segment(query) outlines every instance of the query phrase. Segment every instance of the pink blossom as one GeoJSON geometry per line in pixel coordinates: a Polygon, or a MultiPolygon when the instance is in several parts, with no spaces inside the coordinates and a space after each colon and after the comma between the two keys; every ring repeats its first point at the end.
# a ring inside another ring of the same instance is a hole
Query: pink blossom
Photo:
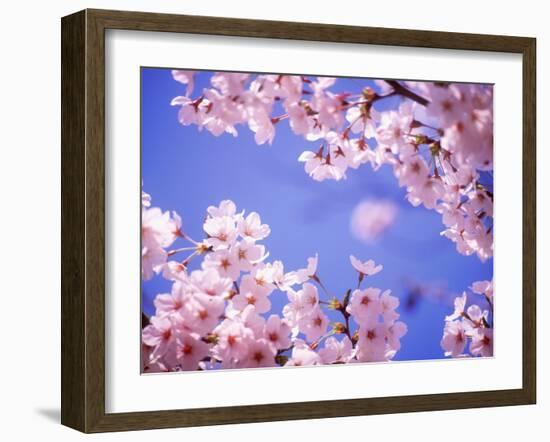
{"type": "Polygon", "coordinates": [[[199,362],[209,354],[209,345],[201,340],[199,335],[180,329],[175,332],[175,341],[166,355],[165,360],[170,366],[182,370],[194,370],[198,368],[199,362]]]}
{"type": "Polygon", "coordinates": [[[493,281],[488,281],[484,280],[486,281],[478,281],[473,283],[472,286],[472,291],[477,294],[482,294],[486,296],[491,302],[493,298],[493,281]]]}
{"type": "Polygon", "coordinates": [[[222,72],[218,72],[211,77],[211,84],[216,88],[224,95],[232,96],[236,96],[240,95],[243,91],[246,83],[250,75],[248,74],[236,73],[222,72]]]}
{"type": "Polygon", "coordinates": [[[194,87],[194,76],[197,71],[172,70],[172,77],[177,81],[183,84],[187,84],[186,91],[186,95],[188,96],[192,94],[194,87]]]}
{"type": "Polygon", "coordinates": [[[163,212],[160,209],[156,207],[142,210],[142,221],[141,234],[142,246],[150,248],[161,247],[165,248],[171,245],[174,241],[179,233],[181,226],[181,219],[174,211],[171,218],[169,211],[163,212]]]}
{"type": "Polygon", "coordinates": [[[200,334],[203,335],[211,331],[219,321],[224,311],[225,305],[225,301],[221,298],[200,293],[196,293],[186,299],[182,307],[179,311],[185,325],[200,334]]]}
{"type": "Polygon", "coordinates": [[[150,324],[145,327],[142,332],[142,342],[148,346],[153,348],[151,353],[149,362],[155,363],[166,354],[174,340],[174,336],[172,332],[172,323],[171,319],[165,316],[161,317],[152,316],[149,320],[150,324]]]}
{"type": "Polygon", "coordinates": [[[210,217],[205,220],[203,227],[204,231],[207,233],[208,237],[205,241],[207,245],[212,247],[216,250],[227,249],[234,243],[237,237],[237,231],[235,222],[233,218],[228,216],[223,216],[219,217],[210,217]]]}
{"type": "Polygon", "coordinates": [[[292,352],[291,358],[287,361],[286,366],[301,366],[318,365],[322,363],[322,361],[318,353],[312,350],[304,341],[300,339],[295,339],[294,346],[292,352]]]}
{"type": "Polygon", "coordinates": [[[371,287],[364,290],[354,290],[351,297],[350,302],[346,309],[346,310],[358,324],[366,323],[366,322],[371,321],[379,315],[382,311],[379,298],[380,294],[380,289],[371,287]]]}
{"type": "Polygon", "coordinates": [[[401,105],[398,111],[389,111],[382,113],[380,124],[376,130],[376,138],[379,144],[388,148],[395,154],[398,154],[404,150],[410,151],[409,135],[411,130],[411,126],[413,119],[412,108],[408,105],[401,105]]]}
{"type": "Polygon", "coordinates": [[[430,102],[426,108],[426,114],[438,119],[444,127],[448,127],[461,119],[466,109],[466,103],[462,100],[463,96],[458,85],[450,84],[452,85],[434,85],[428,88],[429,98],[430,102]]]}
{"type": "Polygon", "coordinates": [[[242,362],[237,365],[237,367],[242,368],[247,367],[247,368],[270,367],[275,366],[275,356],[276,352],[275,350],[266,339],[260,339],[253,341],[249,344],[247,356],[242,362]]]}
{"type": "Polygon", "coordinates": [[[301,284],[307,281],[315,276],[316,274],[318,263],[318,255],[316,255],[307,259],[307,267],[303,269],[298,270],[296,273],[297,283],[301,284]]]}
{"type": "Polygon", "coordinates": [[[257,284],[253,277],[249,275],[244,275],[239,288],[239,292],[236,296],[232,298],[233,307],[239,310],[243,310],[248,305],[253,305],[258,313],[266,313],[271,307],[271,303],[268,298],[269,290],[262,286],[257,284]]]}
{"type": "Polygon", "coordinates": [[[204,270],[211,268],[216,270],[222,277],[231,279],[233,281],[237,280],[241,271],[238,257],[235,253],[228,250],[219,250],[219,251],[207,254],[202,262],[202,266],[204,270]]]}
{"type": "Polygon", "coordinates": [[[343,163],[336,164],[331,155],[330,149],[326,156],[323,156],[323,146],[317,153],[306,151],[299,156],[298,161],[305,162],[305,170],[315,181],[322,181],[326,179],[332,179],[338,181],[345,177],[345,169],[343,169],[343,163]]]}
{"type": "Polygon", "coordinates": [[[248,328],[253,331],[255,338],[262,338],[265,325],[266,321],[259,313],[254,305],[247,305],[240,313],[239,311],[237,318],[248,328]]]}
{"type": "Polygon", "coordinates": [[[248,237],[254,240],[261,240],[266,238],[270,233],[270,229],[269,225],[261,223],[261,219],[259,215],[255,212],[251,212],[246,218],[240,218],[237,223],[237,227],[239,234],[243,237],[248,237]]]}
{"type": "Polygon", "coordinates": [[[341,363],[345,363],[349,362],[355,353],[350,339],[346,335],[339,341],[333,336],[329,337],[325,340],[324,347],[318,351],[323,364],[341,363]]]}
{"type": "Polygon", "coordinates": [[[467,336],[465,330],[461,321],[448,321],[445,325],[444,334],[441,342],[441,346],[445,352],[446,357],[447,356],[457,357],[462,355],[467,343],[467,336]]]}
{"type": "Polygon", "coordinates": [[[290,328],[287,323],[278,316],[274,314],[270,315],[265,324],[264,335],[267,341],[272,345],[275,350],[279,350],[288,348],[291,342],[289,338],[290,332],[290,328]]]}
{"type": "Polygon", "coordinates": [[[307,341],[311,342],[315,341],[325,334],[328,326],[329,321],[326,315],[322,311],[319,306],[316,306],[305,315],[298,320],[298,325],[300,332],[304,333],[306,337],[307,341]]]}
{"type": "Polygon", "coordinates": [[[387,340],[390,351],[387,354],[391,359],[394,355],[401,347],[400,339],[406,334],[408,330],[407,326],[404,322],[400,321],[396,321],[388,328],[387,335],[387,340]]]}
{"type": "Polygon", "coordinates": [[[315,123],[313,118],[309,116],[304,105],[298,102],[294,102],[287,104],[285,104],[286,110],[289,117],[289,123],[292,130],[295,134],[300,135],[306,135],[311,132],[313,128],[315,123]]]}
{"type": "Polygon", "coordinates": [[[198,291],[207,295],[224,298],[228,295],[232,285],[232,280],[229,278],[221,277],[219,273],[213,268],[209,268],[204,270],[195,270],[189,275],[188,282],[198,291]]]}
{"type": "Polygon", "coordinates": [[[383,268],[382,264],[377,266],[373,260],[369,260],[363,263],[358,259],[352,255],[350,255],[350,261],[355,270],[357,270],[361,275],[366,276],[371,276],[379,273],[383,268]]]}
{"type": "Polygon", "coordinates": [[[253,240],[248,237],[234,244],[231,249],[231,253],[235,255],[238,265],[242,271],[251,271],[255,265],[267,258],[265,251],[265,247],[262,245],[255,244],[253,240]]]}
{"type": "Polygon", "coordinates": [[[371,162],[374,166],[378,161],[376,152],[369,148],[369,146],[363,138],[347,140],[346,145],[346,154],[348,162],[348,166],[353,169],[356,169],[362,165],[366,163],[371,162]]]}
{"type": "Polygon", "coordinates": [[[265,143],[272,144],[275,134],[275,128],[269,115],[264,109],[260,108],[262,110],[257,110],[251,113],[248,120],[248,124],[251,131],[255,133],[255,140],[258,145],[261,145],[265,143]]]}
{"type": "Polygon", "coordinates": [[[373,243],[385,233],[394,223],[396,219],[398,210],[397,206],[390,201],[384,201],[366,200],[359,203],[353,210],[351,217],[351,230],[355,237],[366,243],[373,243]]]}
{"type": "Polygon", "coordinates": [[[359,337],[357,345],[357,351],[356,356],[358,361],[363,362],[377,362],[386,360],[386,341],[387,327],[385,324],[375,323],[361,325],[359,329],[359,337]]]}
{"type": "Polygon", "coordinates": [[[186,293],[184,284],[179,280],[172,285],[171,293],[159,294],[154,298],[154,305],[156,309],[156,316],[162,317],[163,316],[167,316],[176,315],[183,306],[189,294],[186,293]]]}
{"type": "Polygon", "coordinates": [[[213,350],[214,355],[223,361],[222,366],[228,368],[232,367],[236,361],[243,359],[248,353],[248,346],[254,339],[253,331],[245,326],[242,322],[233,320],[224,320],[214,331],[217,337],[217,342],[213,350]]]}
{"type": "Polygon", "coordinates": [[[162,274],[163,278],[173,281],[181,280],[187,277],[187,274],[185,265],[181,263],[176,261],[170,260],[165,263],[162,267],[162,274]]]}
{"type": "Polygon", "coordinates": [[[399,305],[399,300],[397,297],[391,296],[391,290],[386,290],[380,297],[380,301],[381,313],[386,324],[393,324],[395,320],[399,319],[399,314],[395,311],[399,305]]]}
{"type": "Polygon", "coordinates": [[[209,101],[203,98],[193,100],[186,96],[177,96],[171,102],[171,106],[179,106],[180,108],[178,112],[178,121],[184,126],[188,126],[194,124],[198,126],[199,130],[201,130],[208,113],[210,104],[209,101]]]}
{"type": "Polygon", "coordinates": [[[478,305],[474,304],[469,306],[466,312],[467,316],[467,321],[464,321],[466,327],[468,331],[478,328],[483,327],[487,324],[489,313],[487,310],[482,310],[478,305]]]}
{"type": "Polygon", "coordinates": [[[291,326],[295,326],[303,318],[309,315],[319,307],[319,298],[317,288],[313,285],[309,283],[304,283],[301,290],[297,291],[297,292],[291,289],[287,291],[287,296],[290,302],[283,308],[283,314],[291,326]]]}
{"type": "Polygon", "coordinates": [[[426,180],[420,185],[413,187],[409,187],[409,192],[407,197],[413,206],[417,206],[422,204],[429,209],[435,209],[437,205],[438,200],[442,198],[445,192],[444,186],[439,178],[434,177],[426,180]]]}
{"type": "Polygon", "coordinates": [[[351,132],[358,133],[367,138],[374,138],[376,134],[376,130],[377,124],[380,120],[380,114],[373,108],[368,109],[364,104],[359,106],[354,106],[349,108],[346,113],[346,119],[350,124],[351,132]]]}
{"type": "Polygon", "coordinates": [[[234,126],[238,123],[242,122],[246,120],[246,115],[244,106],[222,95],[214,89],[209,89],[204,92],[208,105],[209,110],[205,116],[203,123],[204,127],[215,136],[219,136],[226,132],[236,137],[238,133],[234,126]]]}
{"type": "Polygon", "coordinates": [[[142,258],[141,263],[142,279],[147,280],[151,279],[154,275],[154,274],[159,272],[162,268],[167,259],[167,255],[165,250],[159,246],[148,247],[147,246],[142,248],[142,258]]]}
{"type": "Polygon", "coordinates": [[[218,207],[214,206],[210,206],[206,209],[209,216],[214,218],[223,217],[234,217],[236,213],[236,206],[233,201],[229,200],[222,200],[218,207]]]}
{"type": "Polygon", "coordinates": [[[470,352],[475,356],[489,357],[493,356],[493,329],[489,328],[478,328],[471,334],[472,341],[470,345],[470,352]]]}
{"type": "Polygon", "coordinates": [[[447,321],[452,321],[454,320],[462,317],[465,311],[465,308],[467,300],[467,295],[465,291],[461,296],[455,298],[454,303],[454,310],[453,314],[446,316],[445,319],[447,321]]]}
{"type": "Polygon", "coordinates": [[[291,272],[285,273],[284,266],[282,262],[277,260],[270,264],[266,264],[266,268],[271,271],[271,280],[280,290],[287,291],[294,285],[298,283],[296,282],[298,281],[296,272],[291,272]]]}

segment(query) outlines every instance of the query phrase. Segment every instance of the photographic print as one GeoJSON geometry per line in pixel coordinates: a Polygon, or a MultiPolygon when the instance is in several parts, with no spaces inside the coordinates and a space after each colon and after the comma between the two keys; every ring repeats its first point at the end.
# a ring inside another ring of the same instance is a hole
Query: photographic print
{"type": "Polygon", "coordinates": [[[152,373],[431,360],[493,356],[494,322],[493,265],[493,85],[485,84],[317,76],[306,74],[222,72],[141,67],[141,237],[142,373],[152,373]]]}

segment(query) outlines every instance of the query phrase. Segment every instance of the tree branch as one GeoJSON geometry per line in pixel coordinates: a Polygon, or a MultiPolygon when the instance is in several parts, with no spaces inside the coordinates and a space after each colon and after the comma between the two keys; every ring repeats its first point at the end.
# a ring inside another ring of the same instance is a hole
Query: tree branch
{"type": "Polygon", "coordinates": [[[387,83],[393,88],[396,93],[400,95],[408,98],[426,107],[430,102],[425,98],[413,92],[407,88],[397,81],[393,80],[383,80],[387,83]]]}

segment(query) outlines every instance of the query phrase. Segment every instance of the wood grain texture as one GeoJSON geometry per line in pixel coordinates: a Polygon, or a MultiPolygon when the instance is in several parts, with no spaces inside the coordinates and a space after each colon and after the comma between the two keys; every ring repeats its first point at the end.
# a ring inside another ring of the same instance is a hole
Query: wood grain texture
{"type": "Polygon", "coordinates": [[[62,362],[61,366],[62,382],[62,395],[61,420],[63,424],[80,429],[85,429],[86,404],[85,383],[85,295],[85,210],[84,188],[85,166],[85,100],[83,94],[85,90],[85,59],[83,49],[85,38],[85,12],[79,12],[63,19],[62,36],[62,79],[62,123],[61,138],[62,142],[61,211],[62,253],[61,278],[62,295],[61,312],[62,325],[61,344],[62,362]]]}
{"type": "Polygon", "coordinates": [[[532,404],[536,399],[536,355],[535,351],[536,315],[536,193],[535,112],[536,48],[534,38],[517,37],[282,22],[115,11],[87,10],[62,18],[62,423],[85,432],[114,431],[298,419],[303,419],[509,405],[532,404]],[[112,414],[105,414],[105,135],[105,67],[104,34],[106,29],[119,29],[284,39],[519,53],[523,55],[523,381],[523,388],[512,390],[294,403],[112,414]]]}

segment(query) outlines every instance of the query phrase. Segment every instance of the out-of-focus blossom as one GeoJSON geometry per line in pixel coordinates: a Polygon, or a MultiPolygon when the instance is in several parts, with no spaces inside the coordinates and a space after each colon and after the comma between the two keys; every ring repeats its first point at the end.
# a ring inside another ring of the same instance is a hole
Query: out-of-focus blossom
{"type": "Polygon", "coordinates": [[[397,217],[398,209],[395,204],[388,200],[366,200],[359,203],[354,209],[351,216],[351,231],[356,238],[366,243],[372,243],[382,236],[394,223],[397,217]]]}

